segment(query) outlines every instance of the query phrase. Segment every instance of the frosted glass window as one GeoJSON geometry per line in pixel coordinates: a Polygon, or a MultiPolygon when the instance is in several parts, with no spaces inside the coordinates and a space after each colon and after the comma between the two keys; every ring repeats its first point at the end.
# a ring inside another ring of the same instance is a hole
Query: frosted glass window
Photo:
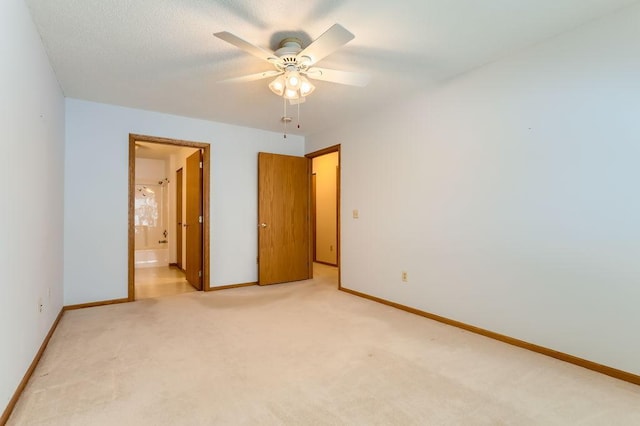
{"type": "Polygon", "coordinates": [[[136,184],[134,221],[135,226],[143,226],[154,227],[161,226],[162,192],[161,194],[162,188],[160,185],[148,185],[136,184]]]}

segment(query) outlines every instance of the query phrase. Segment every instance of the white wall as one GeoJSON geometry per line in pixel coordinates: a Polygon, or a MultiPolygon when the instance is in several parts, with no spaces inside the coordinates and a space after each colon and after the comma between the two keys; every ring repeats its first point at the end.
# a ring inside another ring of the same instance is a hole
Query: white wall
{"type": "Polygon", "coordinates": [[[2,201],[0,208],[0,269],[3,273],[0,288],[0,334],[2,341],[0,353],[0,413],[4,410],[29,366],[62,307],[63,170],[64,130],[64,102],[62,94],[27,8],[22,0],[4,0],[0,4],[0,120],[2,154],[0,158],[0,174],[2,201]],[[42,299],[43,311],[39,313],[38,300],[42,299]]]}
{"type": "MultiPolygon", "coordinates": [[[[211,143],[211,285],[216,286],[257,281],[257,152],[262,151],[294,155],[304,155],[304,141],[302,137],[289,136],[285,140],[281,134],[236,126],[71,99],[66,101],[65,214],[65,305],[127,297],[128,138],[131,133],[211,143]],[[85,235],[96,235],[88,240],[85,235]]],[[[278,111],[272,111],[276,120],[278,111]]]]}
{"type": "Polygon", "coordinates": [[[426,93],[358,123],[307,138],[307,152],[342,143],[342,278],[343,286],[640,375],[640,260],[640,42],[640,6],[636,5],[456,79],[431,93],[426,93]],[[401,283],[401,270],[407,270],[409,283],[401,283]],[[360,219],[352,219],[352,209],[359,209],[360,219]]]}

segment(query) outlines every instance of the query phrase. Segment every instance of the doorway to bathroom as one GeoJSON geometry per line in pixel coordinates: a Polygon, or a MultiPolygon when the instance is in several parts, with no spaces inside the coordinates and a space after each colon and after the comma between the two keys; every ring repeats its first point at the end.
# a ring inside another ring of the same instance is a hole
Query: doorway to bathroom
{"type": "Polygon", "coordinates": [[[210,144],[131,134],[129,139],[129,285],[128,296],[129,300],[170,295],[199,290],[209,290],[209,228],[210,144]]]}

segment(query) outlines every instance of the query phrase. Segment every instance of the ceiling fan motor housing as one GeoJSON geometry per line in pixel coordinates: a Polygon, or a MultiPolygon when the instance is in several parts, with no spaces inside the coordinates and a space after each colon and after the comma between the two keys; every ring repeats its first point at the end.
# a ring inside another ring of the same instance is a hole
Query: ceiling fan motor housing
{"type": "Polygon", "coordinates": [[[278,48],[274,53],[279,58],[276,63],[278,69],[285,70],[291,70],[294,66],[296,71],[300,71],[305,70],[312,59],[306,56],[299,57],[297,56],[302,50],[302,43],[300,39],[293,37],[283,39],[280,43],[278,48]]]}
{"type": "Polygon", "coordinates": [[[278,48],[275,52],[280,58],[284,55],[297,55],[302,49],[302,41],[298,38],[293,37],[289,37],[284,39],[279,43],[278,48]]]}

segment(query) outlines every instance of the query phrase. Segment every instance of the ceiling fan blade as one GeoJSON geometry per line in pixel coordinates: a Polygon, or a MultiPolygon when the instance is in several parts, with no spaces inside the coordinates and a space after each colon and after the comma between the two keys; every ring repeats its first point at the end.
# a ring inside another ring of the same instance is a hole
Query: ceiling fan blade
{"type": "Polygon", "coordinates": [[[339,48],[347,43],[355,37],[355,36],[339,24],[335,24],[325,32],[297,55],[298,58],[307,57],[306,64],[309,66],[314,64],[335,51],[339,48]]]}
{"type": "Polygon", "coordinates": [[[284,71],[272,70],[262,72],[233,78],[218,81],[218,83],[230,83],[247,82],[254,81],[271,77],[274,77],[278,75],[283,74],[284,71]]]}
{"type": "Polygon", "coordinates": [[[269,62],[273,62],[278,60],[277,56],[272,51],[258,47],[228,32],[225,31],[223,32],[214,33],[214,36],[235,46],[254,56],[269,62]]]}
{"type": "Polygon", "coordinates": [[[371,78],[369,74],[360,73],[345,71],[314,67],[307,69],[305,74],[308,78],[335,83],[363,87],[369,83],[371,78]]]}

